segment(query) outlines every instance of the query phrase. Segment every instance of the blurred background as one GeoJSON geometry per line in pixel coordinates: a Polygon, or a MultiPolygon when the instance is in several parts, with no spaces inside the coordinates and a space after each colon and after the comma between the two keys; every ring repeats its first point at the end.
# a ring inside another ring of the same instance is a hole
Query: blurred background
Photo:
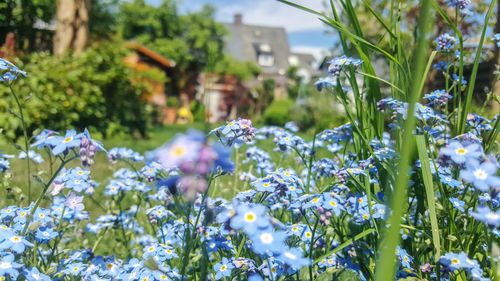
{"type": "MultiPolygon", "coordinates": [[[[57,130],[86,128],[103,139],[131,136],[135,139],[148,139],[166,131],[170,132],[190,127],[206,128],[229,119],[246,116],[258,124],[281,125],[293,120],[303,131],[324,129],[343,123],[345,119],[333,96],[315,91],[314,83],[318,77],[325,75],[329,59],[342,54],[338,34],[311,14],[274,0],[77,0],[3,0],[0,4],[0,56],[6,58],[28,72],[28,78],[19,80],[13,88],[23,99],[29,131],[34,133],[42,128],[57,130]]],[[[491,92],[493,77],[498,74],[498,49],[493,40],[487,40],[476,85],[476,102],[479,106],[487,101],[486,93],[491,92]]],[[[4,86],[0,90],[0,140],[16,141],[22,132],[20,121],[12,116],[13,101],[9,97],[8,90],[4,86]]],[[[463,21],[467,47],[473,51],[476,46],[487,0],[473,0],[474,15],[463,21]]],[[[353,0],[368,39],[388,49],[387,38],[367,7],[353,0]]],[[[400,7],[404,16],[402,27],[407,34],[407,46],[413,45],[418,1],[405,1],[400,7]]],[[[293,2],[324,13],[332,13],[327,0],[297,0],[293,2]]],[[[389,81],[389,70],[382,58],[374,56],[377,75],[389,81]]],[[[435,70],[427,88],[440,88],[442,77],[435,70]]],[[[370,0],[372,9],[383,11],[391,1],[370,0]]],[[[434,30],[436,35],[451,31],[438,19],[434,30]]],[[[488,39],[500,28],[495,18],[488,30],[488,39]]],[[[458,16],[452,10],[448,11],[451,18],[458,16]]],[[[498,108],[487,108],[486,111],[495,112],[498,108]]],[[[493,92],[500,92],[498,86],[493,92]]]]}

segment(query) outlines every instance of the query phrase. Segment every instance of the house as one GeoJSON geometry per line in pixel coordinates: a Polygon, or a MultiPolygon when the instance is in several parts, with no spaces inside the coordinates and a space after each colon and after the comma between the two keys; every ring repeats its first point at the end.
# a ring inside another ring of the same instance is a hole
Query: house
{"type": "Polygon", "coordinates": [[[144,97],[148,103],[152,104],[156,108],[159,113],[158,121],[164,124],[169,123],[174,123],[176,119],[175,113],[177,109],[175,107],[173,114],[167,106],[167,99],[166,88],[167,82],[173,67],[175,66],[175,62],[161,55],[141,44],[134,41],[129,41],[126,46],[133,51],[123,59],[127,65],[140,73],[139,77],[140,81],[149,85],[149,92],[145,93],[144,97]]]}
{"type": "Polygon", "coordinates": [[[246,117],[245,114],[254,104],[254,100],[253,100],[249,85],[245,84],[239,79],[230,75],[221,76],[214,74],[208,74],[206,73],[201,75],[200,80],[204,90],[203,102],[206,109],[206,120],[211,123],[222,121],[220,120],[235,119],[238,117],[246,117]]]}
{"type": "Polygon", "coordinates": [[[286,89],[287,80],[286,75],[287,70],[293,66],[298,68],[300,73],[309,78],[316,73],[314,66],[315,61],[313,56],[309,54],[293,53],[288,42],[288,36],[284,27],[278,27],[251,25],[243,23],[243,15],[238,13],[234,15],[234,19],[232,23],[224,23],[229,32],[225,39],[227,53],[236,59],[242,61],[249,61],[259,65],[262,70],[262,74],[258,80],[273,79],[276,83],[275,98],[284,98],[287,96],[286,89]]]}

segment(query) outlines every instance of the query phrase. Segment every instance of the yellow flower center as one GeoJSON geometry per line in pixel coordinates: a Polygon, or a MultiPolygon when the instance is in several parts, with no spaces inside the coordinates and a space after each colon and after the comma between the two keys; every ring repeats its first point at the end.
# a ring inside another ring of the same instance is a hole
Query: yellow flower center
{"type": "Polygon", "coordinates": [[[73,139],[73,137],[66,137],[63,141],[63,143],[68,143],[72,141],[73,139]]]}
{"type": "Polygon", "coordinates": [[[255,213],[251,212],[249,212],[245,214],[244,218],[246,222],[250,222],[250,223],[255,221],[256,220],[256,216],[255,213]]]}
{"type": "Polygon", "coordinates": [[[177,157],[181,157],[182,156],[186,153],[186,149],[184,147],[180,146],[175,146],[172,150],[172,152],[173,156],[177,157]]]}
{"type": "Polygon", "coordinates": [[[459,155],[463,155],[467,154],[468,150],[467,152],[467,149],[463,148],[459,148],[455,150],[455,153],[459,155]]]}
{"type": "Polygon", "coordinates": [[[220,268],[221,271],[226,271],[227,270],[227,266],[226,265],[222,265],[220,268]]]}
{"type": "Polygon", "coordinates": [[[11,242],[16,243],[22,242],[21,241],[21,237],[17,236],[14,236],[10,238],[11,242]]]}

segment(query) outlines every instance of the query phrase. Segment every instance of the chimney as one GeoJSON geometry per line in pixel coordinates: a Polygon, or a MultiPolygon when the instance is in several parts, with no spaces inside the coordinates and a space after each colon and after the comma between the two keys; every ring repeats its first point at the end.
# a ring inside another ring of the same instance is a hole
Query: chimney
{"type": "Polygon", "coordinates": [[[239,25],[241,25],[243,22],[242,23],[243,19],[243,15],[241,13],[238,13],[234,14],[234,24],[239,25]]]}

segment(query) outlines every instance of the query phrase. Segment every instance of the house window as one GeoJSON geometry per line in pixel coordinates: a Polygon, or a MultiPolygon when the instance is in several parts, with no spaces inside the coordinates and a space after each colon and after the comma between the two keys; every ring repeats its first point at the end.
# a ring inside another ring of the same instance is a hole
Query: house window
{"type": "Polygon", "coordinates": [[[257,63],[261,66],[265,67],[269,67],[274,66],[275,62],[275,58],[273,54],[271,46],[268,44],[255,44],[255,48],[257,56],[257,63]]]}
{"type": "Polygon", "coordinates": [[[272,54],[268,53],[261,53],[263,54],[259,54],[258,59],[258,63],[260,66],[269,67],[273,66],[274,64],[274,57],[272,54]]]}

